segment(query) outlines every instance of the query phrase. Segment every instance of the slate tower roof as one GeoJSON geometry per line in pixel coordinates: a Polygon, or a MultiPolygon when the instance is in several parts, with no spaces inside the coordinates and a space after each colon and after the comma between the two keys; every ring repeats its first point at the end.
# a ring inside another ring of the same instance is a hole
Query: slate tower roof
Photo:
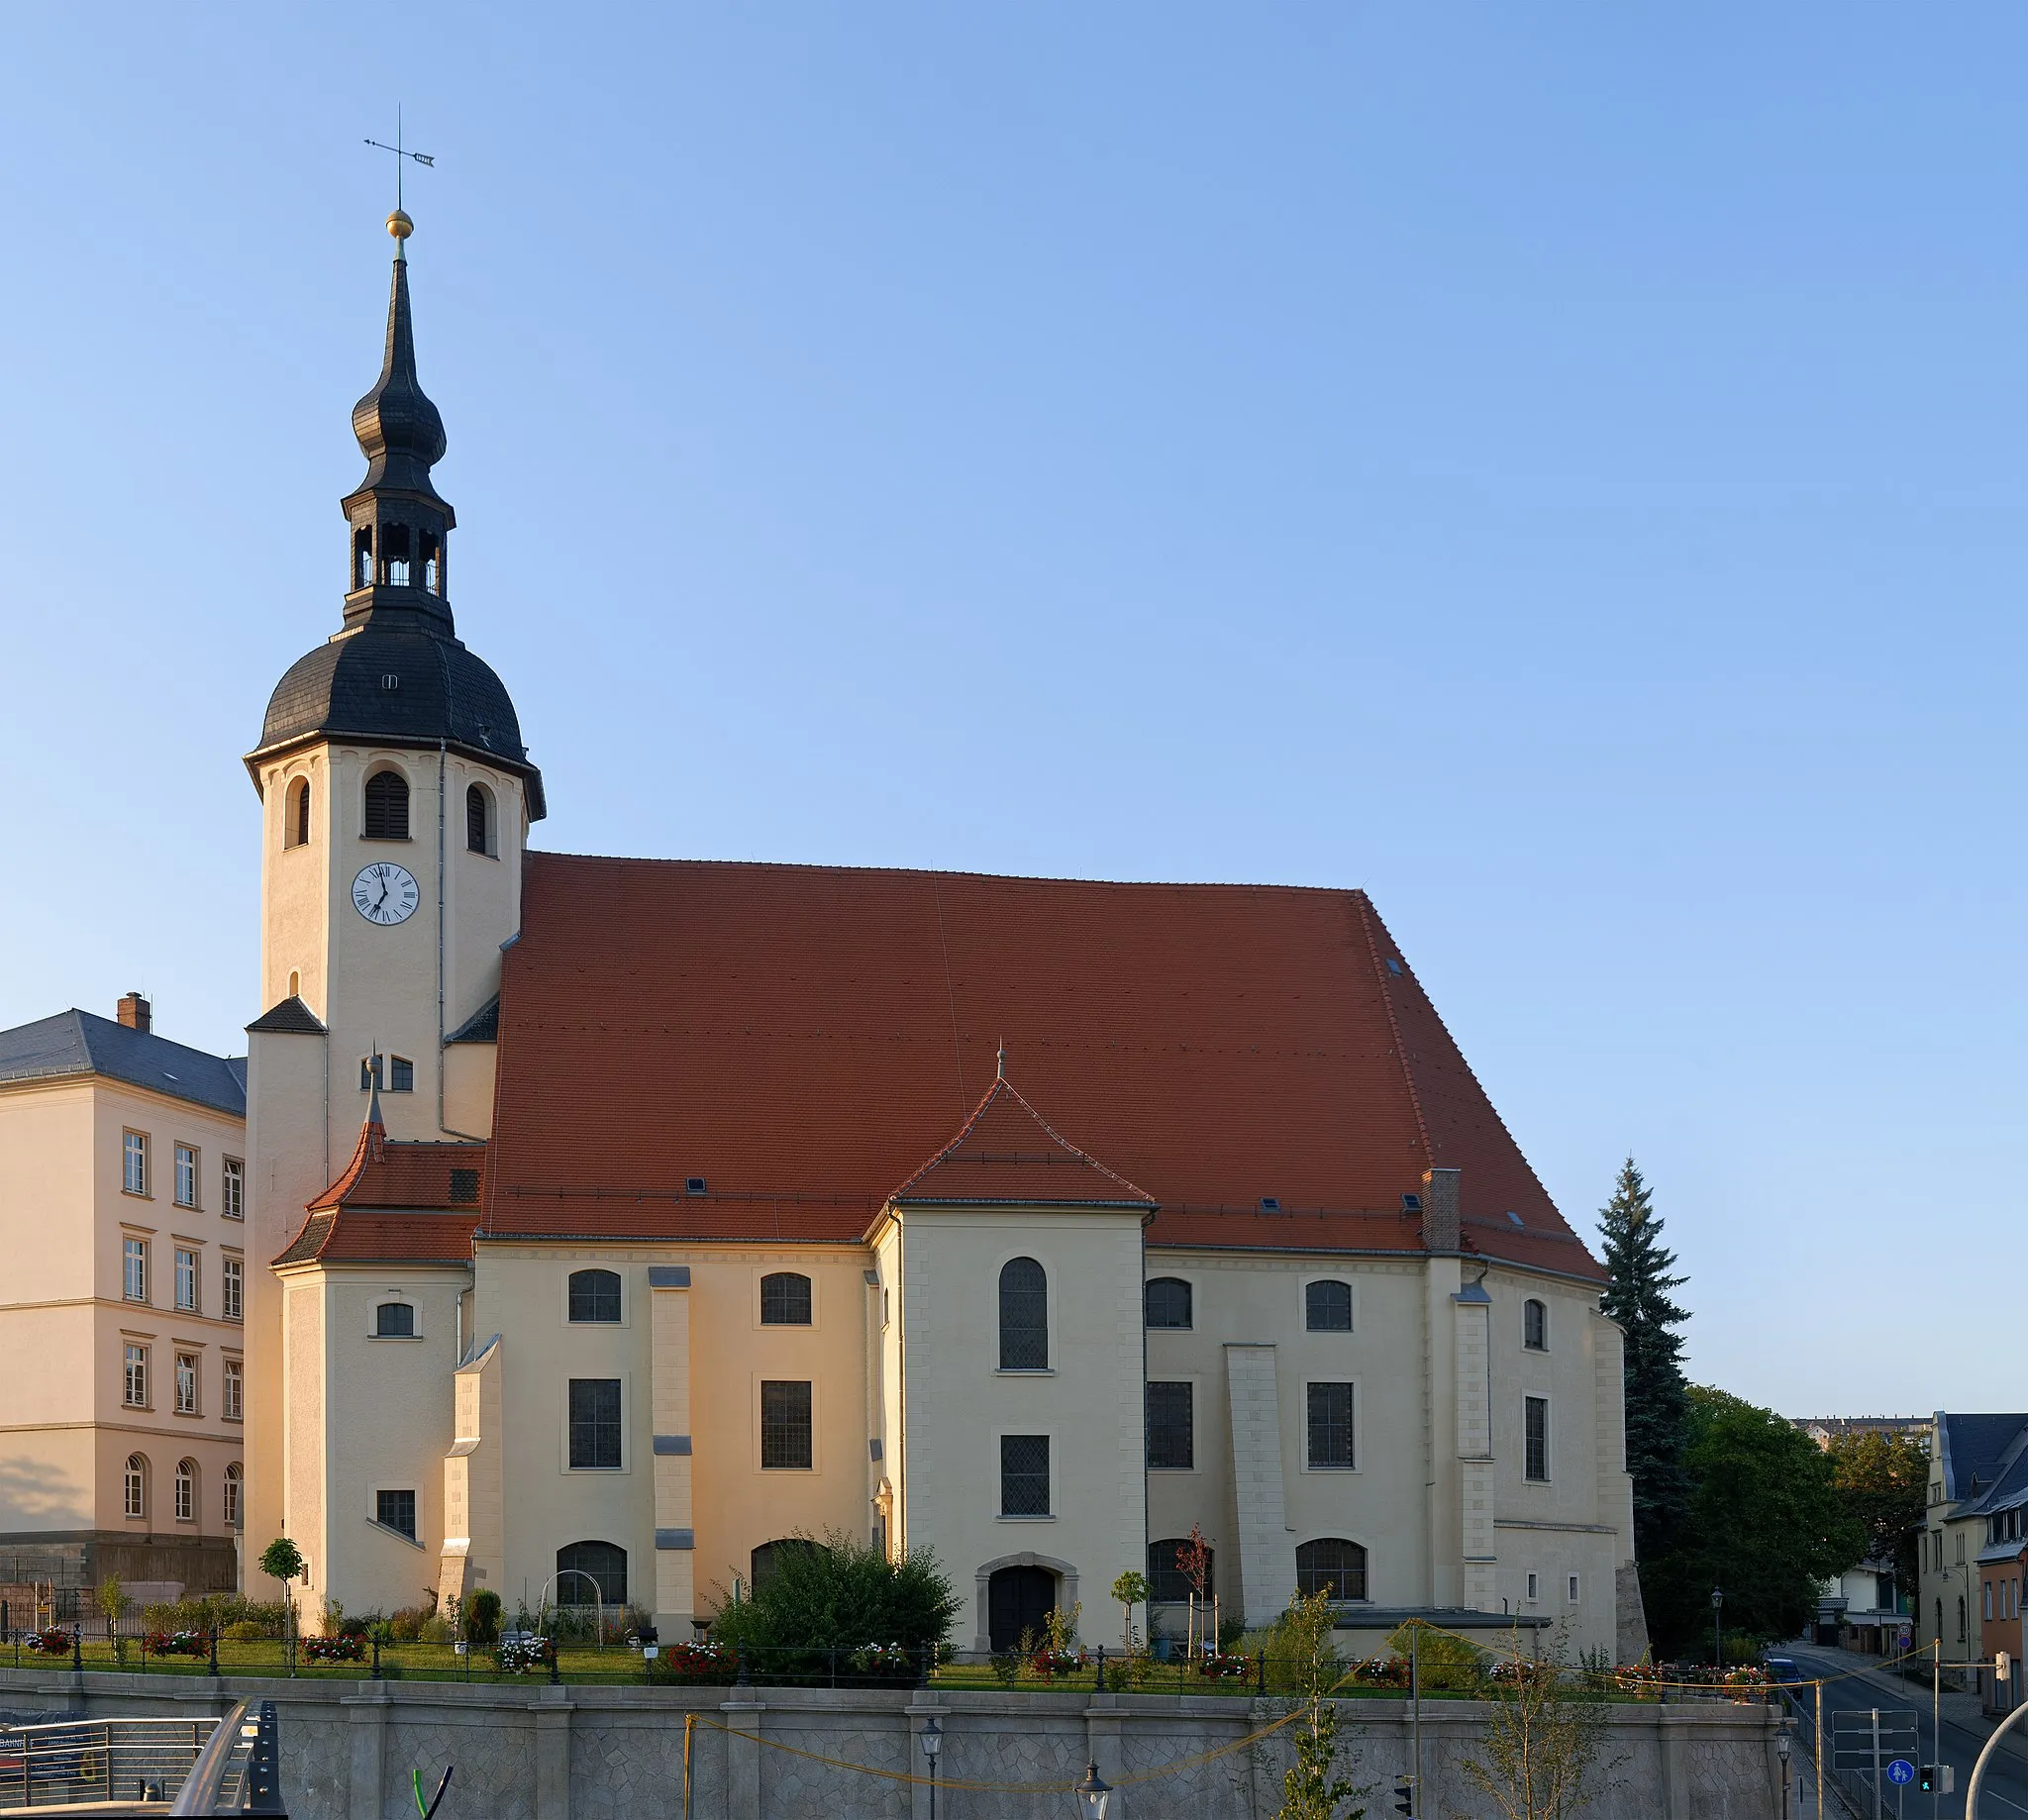
{"type": "Polygon", "coordinates": [[[434,749],[442,742],[524,777],[533,819],[546,814],[540,771],[529,761],[512,700],[496,673],[456,638],[449,591],[448,556],[455,512],[435,487],[432,469],[448,448],[442,417],[418,379],[405,247],[408,218],[398,213],[388,225],[397,238],[381,371],[373,387],[355,406],[351,423],[368,467],[358,486],[341,502],[349,525],[347,588],[340,632],[291,665],[270,697],[258,746],[247,760],[258,786],[260,760],[306,741],[349,737],[376,744],[434,749]]]}

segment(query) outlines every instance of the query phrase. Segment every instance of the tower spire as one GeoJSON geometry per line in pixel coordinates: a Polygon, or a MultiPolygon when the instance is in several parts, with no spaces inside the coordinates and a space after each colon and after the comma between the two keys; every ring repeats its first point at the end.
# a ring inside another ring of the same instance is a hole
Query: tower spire
{"type": "Polygon", "coordinates": [[[440,413],[421,385],[417,368],[405,243],[414,230],[411,218],[397,208],[386,224],[396,243],[380,373],[374,385],[354,407],[351,424],[368,469],[357,487],[342,502],[351,530],[346,617],[348,624],[378,613],[451,631],[446,565],[448,533],[456,524],[455,513],[435,488],[431,470],[449,447],[440,413]]]}

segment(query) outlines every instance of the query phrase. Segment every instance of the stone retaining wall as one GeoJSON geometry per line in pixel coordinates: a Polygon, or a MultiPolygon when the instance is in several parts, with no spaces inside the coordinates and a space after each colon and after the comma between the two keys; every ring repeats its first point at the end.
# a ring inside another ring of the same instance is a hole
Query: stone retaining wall
{"type": "MultiPolygon", "coordinates": [[[[1272,1820],[1292,1752],[1285,1732],[1203,1762],[1193,1761],[1248,1736],[1287,1709],[1282,1703],[1205,1696],[796,1689],[707,1690],[639,1687],[177,1677],[0,1669],[0,1705],[18,1715],[114,1717],[223,1711],[234,1699],[274,1699],[280,1712],[285,1793],[293,1820],[405,1820],[414,1813],[409,1775],[419,1769],[431,1788],[448,1764],[457,1770],[443,1820],[679,1820],[685,1713],[696,1715],[691,1770],[694,1820],[929,1820],[928,1784],[860,1774],[817,1760],[827,1758],[900,1774],[925,1769],[915,1737],[934,1713],[944,1735],[938,1820],[1018,1820],[1074,1813],[1066,1791],[1092,1759],[1120,1788],[1111,1813],[1140,1820],[1272,1820]],[[959,1787],[965,1783],[1024,1784],[1021,1790],[959,1787]]],[[[1774,1714],[1763,1705],[1703,1704],[1613,1706],[1607,1742],[1611,1784],[1586,1811],[1591,1820],[1765,1820],[1779,1805],[1774,1714]]],[[[1340,1771],[1365,1786],[1369,1814],[1392,1815],[1392,1785],[1411,1762],[1412,1732],[1407,1704],[1361,1699],[1341,1706],[1340,1771]]],[[[1488,1811],[1459,1767],[1480,1744],[1488,1707],[1444,1700],[1423,1706],[1424,1820],[1488,1811]]]]}

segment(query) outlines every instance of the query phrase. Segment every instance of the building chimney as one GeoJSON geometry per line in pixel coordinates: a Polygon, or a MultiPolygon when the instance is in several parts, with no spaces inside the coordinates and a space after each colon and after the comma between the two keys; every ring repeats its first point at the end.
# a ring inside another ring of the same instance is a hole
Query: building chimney
{"type": "Polygon", "coordinates": [[[150,1001],[137,992],[130,992],[119,999],[117,1007],[117,1020],[123,1026],[147,1034],[152,1030],[152,1009],[150,1001]]]}
{"type": "Polygon", "coordinates": [[[1462,1250],[1461,1201],[1460,1186],[1462,1171],[1455,1167],[1433,1167],[1423,1174],[1422,1205],[1423,1209],[1422,1230],[1426,1249],[1433,1253],[1454,1253],[1462,1250]]]}

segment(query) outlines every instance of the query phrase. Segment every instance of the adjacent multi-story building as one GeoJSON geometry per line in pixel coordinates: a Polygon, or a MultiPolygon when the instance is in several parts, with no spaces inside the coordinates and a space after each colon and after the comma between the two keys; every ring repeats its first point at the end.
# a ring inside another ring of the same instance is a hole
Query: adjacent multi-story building
{"type": "Polygon", "coordinates": [[[1919,1541],[1920,1585],[1915,1616],[1918,1646],[1940,1639],[1944,1663],[1988,1661],[1993,1651],[1987,1637],[1981,1558],[1995,1541],[1988,1530],[1996,1499],[2028,1494],[2028,1414],[1950,1414],[1940,1410],[1933,1416],[1925,1525],[1919,1541]]]}
{"type": "Polygon", "coordinates": [[[110,1574],[144,1586],[232,1588],[244,1486],[242,1432],[248,1392],[243,1318],[249,1283],[245,1063],[171,1042],[152,1032],[149,1001],[134,993],[120,1000],[117,1022],[75,1008],[0,1034],[0,1581],[83,1589],[110,1574]]]}

